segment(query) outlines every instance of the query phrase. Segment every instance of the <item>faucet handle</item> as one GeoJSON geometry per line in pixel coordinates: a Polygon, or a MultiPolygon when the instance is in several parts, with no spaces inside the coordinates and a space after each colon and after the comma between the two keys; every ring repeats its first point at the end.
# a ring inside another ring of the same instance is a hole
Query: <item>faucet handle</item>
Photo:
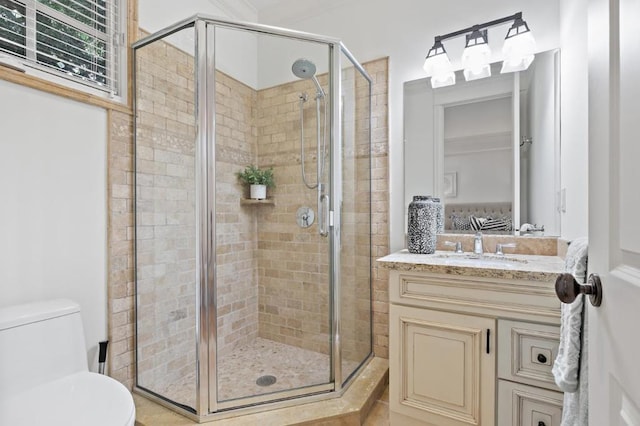
{"type": "Polygon", "coordinates": [[[455,253],[463,253],[461,241],[456,242],[446,241],[445,240],[444,245],[449,246],[455,246],[455,253]]]}
{"type": "Polygon", "coordinates": [[[497,243],[496,245],[496,249],[495,254],[498,255],[504,255],[503,248],[515,248],[517,244],[513,243],[497,243]]]}

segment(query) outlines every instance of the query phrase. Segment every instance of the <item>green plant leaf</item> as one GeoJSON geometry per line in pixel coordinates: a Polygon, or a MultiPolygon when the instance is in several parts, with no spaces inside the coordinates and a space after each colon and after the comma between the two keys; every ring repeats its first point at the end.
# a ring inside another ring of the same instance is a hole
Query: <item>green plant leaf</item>
{"type": "Polygon", "coordinates": [[[266,169],[261,169],[255,165],[251,164],[244,169],[244,171],[238,172],[237,175],[238,179],[245,184],[250,185],[265,185],[270,188],[275,186],[273,171],[273,167],[266,169]]]}

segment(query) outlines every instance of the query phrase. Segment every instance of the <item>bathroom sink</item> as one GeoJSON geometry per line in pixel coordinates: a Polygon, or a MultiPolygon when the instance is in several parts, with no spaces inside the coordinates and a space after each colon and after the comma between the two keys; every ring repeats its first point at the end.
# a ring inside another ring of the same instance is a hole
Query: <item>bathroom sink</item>
{"type": "Polygon", "coordinates": [[[498,263],[508,264],[513,263],[518,263],[525,264],[529,261],[512,255],[503,255],[487,254],[479,255],[471,253],[438,253],[434,255],[434,257],[444,259],[450,259],[456,261],[463,261],[472,263],[485,264],[489,263],[493,264],[498,263]]]}

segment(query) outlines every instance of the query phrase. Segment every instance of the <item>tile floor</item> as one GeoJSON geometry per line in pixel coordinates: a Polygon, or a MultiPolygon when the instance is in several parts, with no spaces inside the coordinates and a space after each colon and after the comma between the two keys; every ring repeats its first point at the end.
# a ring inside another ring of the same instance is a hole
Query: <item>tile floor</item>
{"type": "MultiPolygon", "coordinates": [[[[230,355],[220,358],[218,384],[219,400],[224,401],[233,399],[314,385],[329,383],[329,355],[316,352],[258,337],[254,341],[233,351],[230,355]],[[260,386],[256,384],[257,379],[265,375],[270,375],[276,377],[276,382],[268,386],[260,386]]],[[[351,373],[359,364],[355,362],[345,362],[342,368],[351,373]]]]}
{"type": "MultiPolygon", "coordinates": [[[[329,355],[319,353],[261,338],[256,338],[253,342],[238,348],[228,355],[221,358],[218,370],[218,384],[219,400],[224,401],[308,386],[329,383],[329,355]],[[269,375],[276,377],[276,382],[268,386],[259,386],[256,382],[258,377],[269,375]]],[[[195,373],[182,378],[180,383],[176,382],[169,384],[158,382],[147,388],[181,404],[193,407],[195,403],[195,373]]],[[[355,370],[359,364],[355,362],[343,361],[343,374],[349,374],[355,370]]]]}

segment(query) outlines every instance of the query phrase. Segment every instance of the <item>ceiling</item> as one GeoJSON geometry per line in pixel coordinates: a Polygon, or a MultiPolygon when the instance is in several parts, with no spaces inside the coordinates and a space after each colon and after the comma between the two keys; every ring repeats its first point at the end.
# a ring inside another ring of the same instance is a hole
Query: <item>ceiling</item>
{"type": "Polygon", "coordinates": [[[273,6],[283,2],[283,0],[246,0],[247,2],[248,3],[252,5],[255,9],[259,11],[273,6]]]}

